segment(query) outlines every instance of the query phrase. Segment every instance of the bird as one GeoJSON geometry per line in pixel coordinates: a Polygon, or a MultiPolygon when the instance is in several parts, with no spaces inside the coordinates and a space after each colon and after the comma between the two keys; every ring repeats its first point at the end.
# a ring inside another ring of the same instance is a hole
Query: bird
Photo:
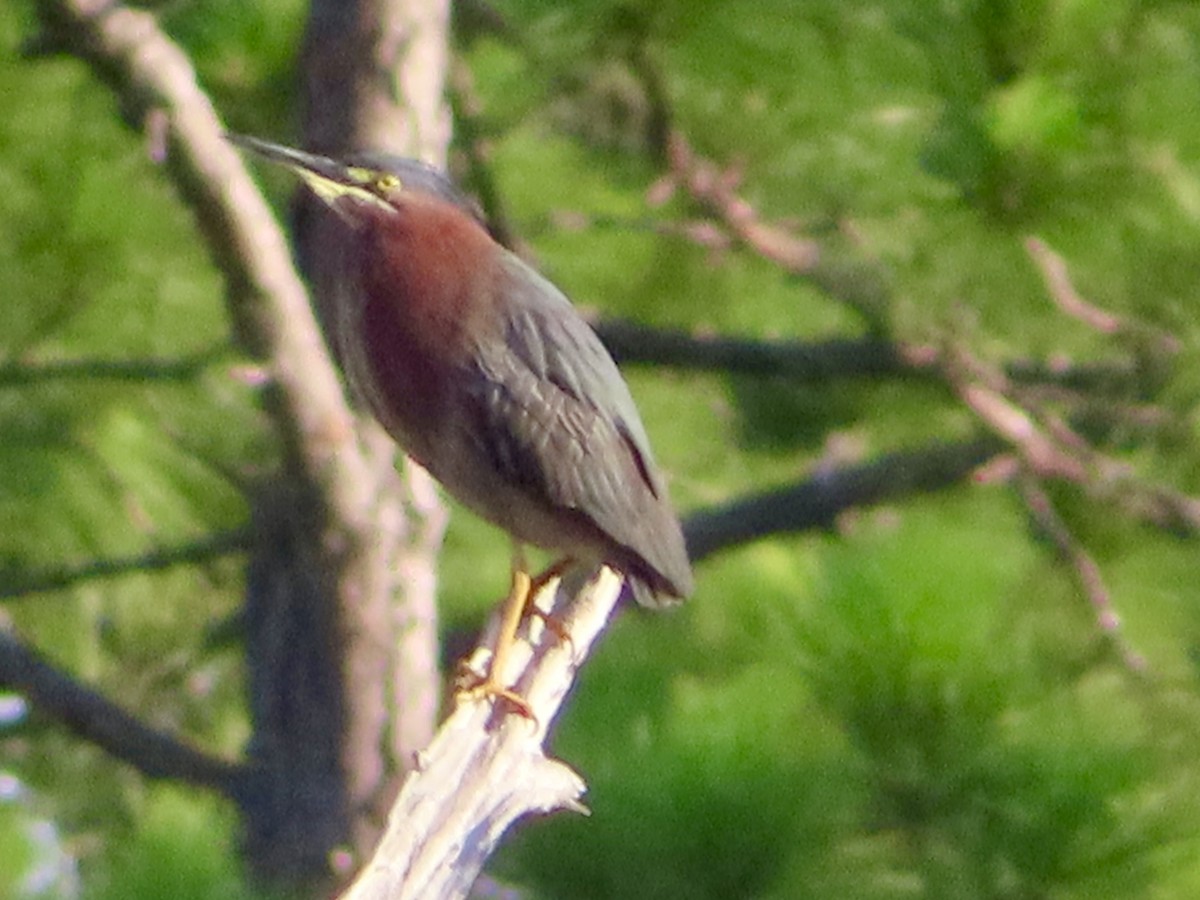
{"type": "Polygon", "coordinates": [[[392,438],[465,507],[507,533],[513,541],[512,580],[487,673],[466,691],[471,696],[506,699],[527,714],[527,703],[502,680],[504,664],[534,592],[548,580],[573,567],[606,565],[620,574],[639,603],[652,608],[673,605],[693,593],[693,576],[681,526],[630,390],[600,338],[558,287],[493,238],[478,208],[438,169],[415,159],[367,152],[338,160],[248,136],[227,133],[230,142],[295,173],[333,214],[325,232],[337,258],[328,330],[348,384],[392,438]],[[557,554],[559,560],[538,576],[529,571],[523,550],[528,544],[557,554]]]}

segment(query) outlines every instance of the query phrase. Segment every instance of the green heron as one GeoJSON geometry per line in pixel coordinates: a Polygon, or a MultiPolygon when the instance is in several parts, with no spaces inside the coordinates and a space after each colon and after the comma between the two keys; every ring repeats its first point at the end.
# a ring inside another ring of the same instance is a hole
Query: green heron
{"type": "Polygon", "coordinates": [[[491,237],[474,207],[441,172],[416,160],[371,154],[341,162],[248,137],[230,135],[231,141],[297,173],[334,214],[339,257],[331,334],[348,381],[390,435],[461,503],[508,533],[515,540],[512,587],[487,676],[470,693],[522,700],[500,682],[504,660],[537,579],[530,579],[521,549],[525,543],[547,549],[563,558],[546,572],[560,573],[569,565],[607,565],[621,573],[639,602],[654,607],[692,592],[692,576],[682,533],[628,387],[600,340],[559,289],[491,237]]]}

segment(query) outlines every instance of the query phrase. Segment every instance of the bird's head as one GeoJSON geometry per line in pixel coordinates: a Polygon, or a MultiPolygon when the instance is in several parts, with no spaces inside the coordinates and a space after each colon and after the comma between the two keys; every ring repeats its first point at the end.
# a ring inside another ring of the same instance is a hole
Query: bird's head
{"type": "Polygon", "coordinates": [[[409,198],[423,194],[454,205],[482,224],[482,216],[477,206],[469,199],[438,169],[414,159],[379,153],[356,154],[343,161],[304,152],[249,136],[226,134],[227,140],[292,171],[303,179],[313,193],[351,225],[361,223],[371,212],[399,213],[409,198]]]}

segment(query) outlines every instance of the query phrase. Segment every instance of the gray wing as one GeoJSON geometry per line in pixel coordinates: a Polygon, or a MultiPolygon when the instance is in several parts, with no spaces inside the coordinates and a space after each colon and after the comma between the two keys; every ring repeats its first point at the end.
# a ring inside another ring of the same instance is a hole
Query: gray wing
{"type": "Polygon", "coordinates": [[[690,591],[691,575],[679,523],[671,507],[643,425],[625,381],[602,343],[559,290],[513,255],[505,253],[500,281],[507,293],[504,352],[481,347],[484,423],[481,436],[500,475],[555,507],[575,510],[586,516],[617,545],[632,554],[648,572],[635,572],[655,590],[682,596],[690,591]]]}

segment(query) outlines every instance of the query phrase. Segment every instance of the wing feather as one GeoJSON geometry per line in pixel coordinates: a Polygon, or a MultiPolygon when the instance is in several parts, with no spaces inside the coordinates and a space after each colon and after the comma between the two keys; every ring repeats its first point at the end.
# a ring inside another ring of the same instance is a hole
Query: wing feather
{"type": "Polygon", "coordinates": [[[503,260],[507,318],[503,344],[481,346],[477,357],[481,377],[476,379],[480,425],[477,437],[500,476],[548,505],[581,512],[622,549],[634,555],[648,571],[640,573],[656,591],[682,595],[690,591],[691,577],[679,523],[670,506],[644,428],[626,384],[603,344],[556,287],[510,254],[503,260]]]}

